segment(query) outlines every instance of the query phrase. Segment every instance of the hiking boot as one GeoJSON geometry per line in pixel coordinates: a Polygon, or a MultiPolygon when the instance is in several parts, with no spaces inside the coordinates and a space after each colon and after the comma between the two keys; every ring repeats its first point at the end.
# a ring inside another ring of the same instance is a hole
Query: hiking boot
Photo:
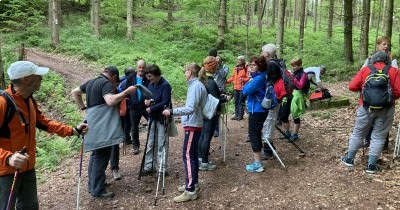
{"type": "Polygon", "coordinates": [[[112,170],[112,176],[113,180],[121,180],[122,178],[122,177],[118,170],[112,170]]]}
{"type": "Polygon", "coordinates": [[[260,172],[264,171],[264,168],[261,162],[254,162],[254,163],[247,165],[246,166],[246,171],[253,172],[260,172]]]}
{"type": "Polygon", "coordinates": [[[200,171],[212,171],[216,169],[216,165],[209,162],[207,163],[200,163],[199,168],[200,171]]]}
{"type": "Polygon", "coordinates": [[[288,130],[284,132],[286,134],[282,136],[278,139],[287,139],[289,136],[289,139],[292,135],[290,131],[288,130]]]}
{"type": "MultiPolygon", "coordinates": [[[[186,185],[185,184],[180,186],[179,185],[178,190],[180,192],[184,192],[186,189],[186,185]]],[[[200,190],[200,188],[199,184],[195,184],[195,191],[197,194],[200,190]]]]}
{"type": "Polygon", "coordinates": [[[105,191],[96,196],[92,196],[95,198],[112,198],[116,195],[112,192],[108,191],[105,191]]]}
{"type": "Polygon", "coordinates": [[[342,163],[349,167],[353,167],[354,165],[354,160],[346,157],[342,157],[341,160],[342,163]]]}
{"type": "Polygon", "coordinates": [[[235,116],[230,119],[232,120],[237,120],[239,119],[235,116]]]}
{"type": "Polygon", "coordinates": [[[141,176],[149,176],[154,174],[154,171],[152,170],[144,170],[141,172],[141,176]]]}
{"type": "Polygon", "coordinates": [[[135,155],[139,154],[139,146],[133,146],[132,154],[135,155]]]}
{"type": "Polygon", "coordinates": [[[183,202],[189,201],[197,199],[197,195],[198,196],[196,191],[192,192],[190,192],[186,190],[182,193],[182,194],[174,198],[173,200],[178,203],[183,202]]]}
{"type": "Polygon", "coordinates": [[[266,152],[261,152],[261,160],[269,160],[273,159],[273,155],[272,151],[264,151],[266,152]]]}
{"type": "Polygon", "coordinates": [[[376,165],[368,164],[368,165],[365,171],[367,174],[376,174],[379,170],[380,172],[380,168],[376,165]]]}
{"type": "Polygon", "coordinates": [[[292,134],[290,137],[291,140],[294,141],[298,140],[299,138],[298,134],[292,134]]]}

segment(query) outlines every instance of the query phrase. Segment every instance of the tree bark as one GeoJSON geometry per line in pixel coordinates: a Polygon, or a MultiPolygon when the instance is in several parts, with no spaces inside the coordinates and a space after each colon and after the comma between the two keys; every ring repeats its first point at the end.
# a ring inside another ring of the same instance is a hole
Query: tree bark
{"type": "Polygon", "coordinates": [[[53,17],[52,12],[53,11],[52,8],[52,1],[54,0],[48,0],[48,4],[49,2],[48,7],[48,26],[50,29],[51,31],[53,17]]]}
{"type": "Polygon", "coordinates": [[[353,56],[352,39],[352,22],[353,20],[352,1],[344,1],[344,54],[345,62],[348,64],[353,64],[354,62],[353,56]]]}
{"type": "Polygon", "coordinates": [[[2,58],[2,50],[1,52],[2,45],[1,38],[0,40],[0,90],[4,90],[6,86],[5,85],[4,67],[3,61],[2,58]]]}
{"type": "Polygon", "coordinates": [[[217,48],[222,50],[223,48],[224,50],[224,38],[226,27],[226,11],[227,1],[225,0],[220,0],[220,5],[219,18],[218,33],[217,48]]]}
{"type": "Polygon", "coordinates": [[[316,32],[317,28],[318,20],[318,0],[315,0],[314,11],[314,25],[313,32],[316,32]]]}
{"type": "Polygon", "coordinates": [[[393,19],[393,10],[394,0],[386,0],[385,21],[383,21],[387,24],[385,24],[384,35],[389,38],[391,39],[392,35],[393,19]]]}
{"type": "Polygon", "coordinates": [[[279,0],[279,6],[278,21],[279,23],[277,33],[277,57],[280,58],[283,54],[283,50],[284,32],[285,15],[286,5],[286,0],[279,0]]]}
{"type": "Polygon", "coordinates": [[[246,11],[246,34],[245,51],[246,57],[248,57],[249,41],[249,33],[250,17],[250,0],[247,0],[246,11]]]}
{"type": "Polygon", "coordinates": [[[59,27],[62,27],[63,25],[63,18],[62,13],[61,0],[57,0],[56,2],[57,12],[57,16],[59,27]]]}
{"type": "Polygon", "coordinates": [[[303,50],[304,32],[305,22],[306,4],[306,0],[301,0],[300,3],[300,11],[299,9],[300,17],[299,35],[299,51],[302,52],[303,50]]]}
{"type": "Polygon", "coordinates": [[[271,26],[274,27],[275,27],[276,18],[278,9],[278,2],[276,2],[280,0],[272,0],[273,4],[272,7],[272,11],[271,26]]]}
{"type": "Polygon", "coordinates": [[[56,2],[60,0],[49,0],[53,3],[51,4],[52,16],[52,24],[51,28],[52,36],[52,45],[55,49],[59,44],[59,24],[58,19],[59,13],[57,4],[59,4],[56,2]]]}
{"type": "Polygon", "coordinates": [[[128,40],[132,40],[133,38],[133,0],[127,0],[127,38],[128,40]]]}
{"type": "Polygon", "coordinates": [[[368,46],[369,34],[369,30],[370,10],[370,0],[363,0],[362,10],[363,10],[362,22],[360,36],[360,53],[359,57],[360,63],[368,57],[368,46]]]}
{"type": "Polygon", "coordinates": [[[167,0],[168,14],[168,22],[172,22],[173,20],[173,15],[174,1],[172,0],[167,0]]]}
{"type": "Polygon", "coordinates": [[[334,5],[334,0],[329,0],[329,4],[328,19],[328,21],[327,36],[330,40],[332,38],[333,26],[333,21],[334,5]]]}
{"type": "Polygon", "coordinates": [[[266,5],[265,8],[266,6],[265,10],[266,28],[268,28],[270,23],[269,22],[270,18],[269,17],[269,5],[270,1],[268,0],[266,0],[265,5],[266,5]]]}
{"type": "MultiPolygon", "coordinates": [[[[263,6],[263,0],[258,0],[257,12],[258,22],[258,34],[261,35],[262,33],[262,16],[263,8],[262,10],[263,6]]],[[[223,0],[221,0],[222,3],[223,0]]]]}
{"type": "Polygon", "coordinates": [[[96,37],[99,38],[100,38],[100,15],[99,17],[100,11],[100,0],[92,0],[93,16],[93,31],[96,37]]]}

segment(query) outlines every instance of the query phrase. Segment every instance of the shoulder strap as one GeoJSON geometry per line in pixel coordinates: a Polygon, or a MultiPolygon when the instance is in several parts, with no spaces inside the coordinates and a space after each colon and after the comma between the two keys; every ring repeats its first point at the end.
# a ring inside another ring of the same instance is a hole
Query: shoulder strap
{"type": "Polygon", "coordinates": [[[18,113],[18,116],[21,123],[25,127],[26,133],[27,131],[27,126],[25,119],[19,111],[14,101],[10,95],[2,90],[0,90],[0,95],[6,98],[6,109],[4,121],[0,127],[0,136],[3,137],[10,138],[10,131],[8,127],[8,125],[13,117],[15,113],[18,113]]]}
{"type": "Polygon", "coordinates": [[[391,64],[387,64],[382,70],[383,73],[388,75],[388,72],[391,66],[391,64]]]}
{"type": "Polygon", "coordinates": [[[368,64],[368,66],[370,70],[370,75],[375,74],[377,71],[377,69],[375,68],[376,67],[371,64],[368,64]]]}

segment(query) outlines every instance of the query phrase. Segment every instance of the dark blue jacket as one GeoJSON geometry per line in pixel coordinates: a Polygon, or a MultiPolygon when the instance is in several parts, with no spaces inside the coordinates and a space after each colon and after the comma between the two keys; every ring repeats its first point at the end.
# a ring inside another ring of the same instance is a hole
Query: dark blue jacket
{"type": "Polygon", "coordinates": [[[149,83],[148,88],[151,91],[153,95],[154,102],[150,107],[151,111],[150,116],[152,120],[159,120],[163,119],[162,115],[162,111],[166,108],[164,107],[172,108],[171,97],[172,88],[171,87],[169,83],[168,83],[162,76],[157,84],[149,83]]]}

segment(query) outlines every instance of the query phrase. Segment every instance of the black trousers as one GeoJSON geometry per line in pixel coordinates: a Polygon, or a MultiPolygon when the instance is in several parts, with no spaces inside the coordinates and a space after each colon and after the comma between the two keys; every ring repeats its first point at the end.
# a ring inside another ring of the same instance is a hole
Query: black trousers
{"type": "Polygon", "coordinates": [[[105,191],[105,183],[106,177],[105,173],[108,163],[110,159],[111,151],[112,147],[106,147],[104,148],[93,150],[89,160],[88,171],[88,190],[90,194],[94,197],[98,196],[105,191]]]}
{"type": "Polygon", "coordinates": [[[119,144],[112,146],[110,160],[110,164],[111,170],[119,170],[119,161],[120,151],[119,144]]]}
{"type": "Polygon", "coordinates": [[[263,148],[262,139],[262,132],[263,124],[266,119],[268,115],[268,112],[257,112],[253,113],[249,112],[248,127],[248,131],[251,145],[253,153],[254,152],[261,152],[262,146],[263,148]]]}
{"type": "Polygon", "coordinates": [[[235,117],[242,119],[244,114],[244,109],[246,97],[243,95],[241,90],[234,90],[235,108],[235,117]]]}
{"type": "Polygon", "coordinates": [[[133,147],[140,147],[139,134],[139,126],[142,115],[147,121],[148,119],[148,114],[145,107],[142,108],[134,108],[130,109],[129,113],[130,115],[131,130],[132,140],[133,147]]]}
{"type": "Polygon", "coordinates": [[[199,157],[202,158],[202,162],[204,163],[208,163],[208,158],[210,147],[210,143],[213,137],[213,136],[216,126],[218,123],[219,116],[217,115],[210,119],[211,120],[205,119],[203,121],[203,127],[202,129],[198,147],[199,149],[199,157]]]}
{"type": "MultiPolygon", "coordinates": [[[[37,193],[37,189],[35,169],[27,171],[18,175],[14,188],[10,209],[19,209],[23,210],[27,209],[32,210],[38,210],[39,208],[37,193]]],[[[0,210],[6,210],[11,189],[13,181],[14,175],[0,176],[0,210]]]]}

